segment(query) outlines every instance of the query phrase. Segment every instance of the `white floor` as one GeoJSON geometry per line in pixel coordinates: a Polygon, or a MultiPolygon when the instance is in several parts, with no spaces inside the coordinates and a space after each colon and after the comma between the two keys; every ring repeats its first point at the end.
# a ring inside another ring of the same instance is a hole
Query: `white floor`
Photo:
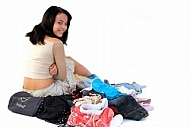
{"type": "Polygon", "coordinates": [[[26,32],[30,31],[34,25],[39,23],[45,10],[51,5],[57,5],[67,9],[72,13],[73,17],[69,35],[68,44],[66,51],[67,55],[70,55],[89,68],[91,72],[96,74],[102,79],[107,78],[112,83],[128,82],[130,83],[134,81],[143,85],[148,85],[140,96],[152,99],[151,105],[155,107],[154,111],[149,112],[150,116],[141,121],[136,121],[124,120],[122,127],[151,127],[155,126],[162,127],[190,127],[190,121],[189,117],[190,109],[189,88],[190,82],[190,30],[190,2],[185,0],[120,0],[120,2],[112,0],[98,1],[81,0],[78,4],[71,0],[56,0],[52,1],[42,0],[34,0],[29,2],[22,0],[16,2],[14,1],[0,1],[1,6],[0,11],[1,18],[0,23],[1,44],[0,42],[0,82],[1,80],[0,98],[1,104],[0,109],[1,127],[38,127],[42,126],[49,127],[56,127],[54,125],[35,118],[20,115],[10,112],[7,108],[9,98],[13,93],[22,89],[22,84],[24,68],[23,63],[25,51],[27,51],[26,44],[28,39],[24,37],[26,32]]]}

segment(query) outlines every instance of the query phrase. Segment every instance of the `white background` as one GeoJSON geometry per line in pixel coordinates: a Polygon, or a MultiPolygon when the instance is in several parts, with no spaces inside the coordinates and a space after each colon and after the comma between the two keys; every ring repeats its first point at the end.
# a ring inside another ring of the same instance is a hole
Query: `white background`
{"type": "Polygon", "coordinates": [[[164,126],[187,127],[190,125],[189,118],[189,104],[190,66],[190,9],[190,1],[186,0],[79,0],[34,0],[30,1],[22,0],[16,1],[12,0],[0,1],[0,56],[1,90],[0,95],[1,105],[0,111],[2,127],[15,127],[26,126],[30,127],[37,126],[43,126],[50,127],[56,126],[38,119],[11,113],[7,108],[9,97],[15,92],[22,90],[22,86],[24,67],[24,57],[27,50],[26,45],[29,39],[25,37],[26,33],[32,30],[35,25],[41,22],[42,16],[46,9],[52,5],[59,6],[69,11],[73,17],[70,28],[68,42],[66,49],[66,54],[71,56],[86,66],[91,72],[96,74],[103,79],[107,79],[112,83],[126,82],[131,83],[134,81],[142,85],[147,85],[147,88],[143,89],[142,97],[151,98],[152,100],[151,105],[155,107],[155,110],[151,111],[148,118],[140,122],[125,120],[123,126],[132,127],[141,127],[164,126]]]}

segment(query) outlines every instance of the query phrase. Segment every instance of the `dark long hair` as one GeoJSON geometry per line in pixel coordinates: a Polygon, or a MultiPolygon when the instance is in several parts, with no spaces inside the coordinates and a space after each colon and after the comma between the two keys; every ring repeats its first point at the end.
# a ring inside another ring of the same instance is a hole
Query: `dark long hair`
{"type": "Polygon", "coordinates": [[[41,23],[35,26],[34,27],[32,31],[27,33],[26,32],[26,37],[30,37],[29,38],[32,44],[44,44],[44,39],[45,35],[47,35],[51,37],[54,37],[60,39],[63,43],[63,44],[67,45],[66,41],[67,41],[68,36],[68,32],[70,24],[70,22],[72,18],[72,17],[68,11],[60,7],[54,6],[52,6],[48,8],[44,14],[42,19],[41,23]],[[62,37],[59,37],[55,35],[53,31],[53,26],[55,21],[56,15],[60,13],[63,13],[67,15],[68,19],[67,24],[67,30],[63,33],[62,37]]]}

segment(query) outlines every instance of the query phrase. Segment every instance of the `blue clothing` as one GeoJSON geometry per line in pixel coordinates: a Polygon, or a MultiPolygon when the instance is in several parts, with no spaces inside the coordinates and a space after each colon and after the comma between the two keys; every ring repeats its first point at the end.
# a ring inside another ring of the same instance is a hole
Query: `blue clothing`
{"type": "Polygon", "coordinates": [[[115,99],[121,96],[125,95],[127,94],[120,93],[117,89],[110,85],[103,82],[97,77],[93,80],[92,85],[92,89],[97,92],[103,96],[104,96],[108,99],[115,99]]]}
{"type": "Polygon", "coordinates": [[[145,86],[147,85],[140,85],[134,82],[132,84],[128,83],[124,83],[112,84],[112,86],[117,87],[115,88],[123,86],[128,89],[131,89],[135,90],[137,95],[142,93],[142,89],[147,87],[145,86]]]}

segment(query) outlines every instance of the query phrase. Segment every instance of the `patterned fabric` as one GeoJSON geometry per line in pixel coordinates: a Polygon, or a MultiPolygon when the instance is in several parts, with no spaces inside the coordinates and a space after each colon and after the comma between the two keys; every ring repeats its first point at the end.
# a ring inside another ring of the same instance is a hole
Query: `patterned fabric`
{"type": "Polygon", "coordinates": [[[37,116],[37,118],[44,120],[47,122],[48,122],[59,125],[60,124],[66,124],[68,118],[71,112],[70,113],[70,108],[71,108],[69,104],[68,103],[69,99],[71,101],[74,99],[71,96],[67,95],[63,95],[61,96],[49,96],[44,98],[43,102],[42,102],[40,107],[36,116],[37,116]]]}
{"type": "Polygon", "coordinates": [[[71,114],[68,119],[67,124],[68,125],[73,126],[77,127],[75,126],[88,127],[109,127],[110,125],[110,123],[114,115],[113,111],[109,107],[105,108],[101,114],[100,115],[96,114],[87,114],[81,113],[80,108],[80,106],[75,106],[73,109],[72,107],[71,114]]]}

